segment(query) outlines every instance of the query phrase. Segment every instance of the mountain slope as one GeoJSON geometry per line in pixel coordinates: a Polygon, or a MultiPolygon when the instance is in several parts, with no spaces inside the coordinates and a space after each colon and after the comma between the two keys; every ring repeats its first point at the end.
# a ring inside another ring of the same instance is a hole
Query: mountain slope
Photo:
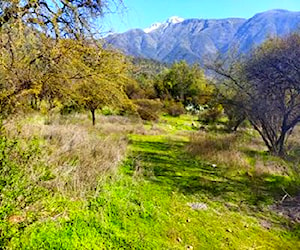
{"type": "Polygon", "coordinates": [[[246,52],[254,46],[261,43],[269,36],[282,36],[288,33],[295,31],[300,28],[300,12],[292,12],[284,10],[272,10],[266,12],[260,13],[249,19],[234,18],[220,19],[190,19],[184,20],[178,17],[172,17],[164,23],[157,23],[146,29],[133,29],[121,34],[117,34],[111,35],[106,38],[106,42],[114,47],[119,49],[127,54],[139,57],[149,58],[169,63],[180,60],[185,60],[191,63],[198,62],[203,63],[206,58],[210,58],[219,53],[223,54],[233,49],[238,49],[239,52],[246,52]]]}
{"type": "Polygon", "coordinates": [[[237,31],[230,45],[239,48],[239,51],[246,52],[256,45],[260,44],[269,37],[278,36],[283,36],[293,32],[299,31],[300,25],[300,12],[292,12],[285,10],[272,10],[257,14],[242,25],[237,31]]]}

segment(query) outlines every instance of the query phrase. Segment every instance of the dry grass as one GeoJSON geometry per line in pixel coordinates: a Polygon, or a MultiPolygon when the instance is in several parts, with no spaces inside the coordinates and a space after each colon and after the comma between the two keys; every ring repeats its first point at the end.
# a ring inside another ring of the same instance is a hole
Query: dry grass
{"type": "Polygon", "coordinates": [[[295,127],[291,135],[289,136],[288,141],[288,151],[293,154],[298,158],[298,162],[300,162],[300,125],[296,126],[298,127],[295,127]]]}
{"type": "Polygon", "coordinates": [[[234,169],[239,169],[252,172],[254,174],[259,175],[268,173],[269,174],[287,174],[289,170],[286,163],[282,160],[276,157],[269,156],[265,154],[266,148],[260,138],[254,135],[248,136],[244,136],[241,134],[215,134],[203,132],[193,133],[190,139],[190,143],[187,149],[194,155],[199,156],[200,158],[213,164],[222,165],[234,169]]]}
{"type": "Polygon", "coordinates": [[[137,126],[121,118],[102,118],[102,121],[95,127],[86,124],[90,122],[85,115],[85,120],[81,119],[81,123],[75,124],[73,116],[70,120],[64,119],[57,119],[48,125],[41,121],[36,116],[26,120],[12,121],[6,124],[6,129],[11,136],[17,136],[25,141],[33,137],[38,138],[42,145],[44,161],[50,165],[55,178],[48,181],[47,186],[65,195],[70,195],[78,197],[84,197],[89,191],[97,189],[98,184],[108,173],[113,174],[124,157],[126,152],[127,140],[124,135],[131,130],[138,130],[137,126]]]}
{"type": "Polygon", "coordinates": [[[127,143],[125,137],[116,137],[112,135],[103,136],[99,137],[94,131],[88,133],[80,127],[72,126],[65,126],[61,127],[57,126],[52,126],[44,135],[50,142],[52,146],[53,152],[50,158],[52,165],[56,166],[54,172],[57,177],[53,182],[53,183],[58,190],[62,192],[71,191],[82,196],[87,191],[96,189],[98,182],[104,177],[106,172],[114,173],[125,154],[126,146],[127,143]]]}
{"type": "Polygon", "coordinates": [[[244,167],[248,169],[249,165],[244,156],[242,152],[237,149],[240,143],[240,139],[238,135],[234,134],[228,134],[224,135],[216,134],[209,134],[205,132],[199,132],[193,134],[190,139],[190,144],[188,147],[188,151],[195,155],[199,156],[203,159],[217,165],[222,164],[233,167],[244,167]]]}

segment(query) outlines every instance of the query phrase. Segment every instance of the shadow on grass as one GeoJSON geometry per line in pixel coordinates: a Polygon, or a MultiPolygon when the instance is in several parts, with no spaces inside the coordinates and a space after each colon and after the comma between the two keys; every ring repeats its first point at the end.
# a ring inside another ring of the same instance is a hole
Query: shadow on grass
{"type": "MultiPolygon", "coordinates": [[[[234,174],[226,168],[221,166],[214,167],[212,164],[201,161],[192,156],[185,151],[185,142],[172,140],[160,141],[152,141],[150,136],[148,140],[132,140],[131,142],[134,148],[132,159],[138,159],[138,164],[143,170],[144,177],[153,182],[169,189],[187,194],[193,194],[198,193],[204,195],[209,199],[214,200],[219,200],[223,202],[232,202],[258,206],[272,203],[273,199],[280,198],[285,194],[283,190],[289,190],[294,184],[288,177],[266,174],[255,176],[248,175],[243,171],[235,171],[234,174]]],[[[135,171],[136,167],[132,164],[131,174],[135,171]]]]}
{"type": "Polygon", "coordinates": [[[247,149],[249,150],[243,150],[243,154],[244,152],[248,157],[255,158],[261,158],[266,157],[271,154],[267,151],[259,151],[253,150],[247,149]]]}

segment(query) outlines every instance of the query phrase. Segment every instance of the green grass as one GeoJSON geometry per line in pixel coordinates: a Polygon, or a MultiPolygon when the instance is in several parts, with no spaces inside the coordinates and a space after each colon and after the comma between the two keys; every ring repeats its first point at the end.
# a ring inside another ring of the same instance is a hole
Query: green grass
{"type": "MultiPolygon", "coordinates": [[[[182,115],[179,117],[173,117],[169,115],[165,115],[161,116],[159,122],[155,125],[161,130],[165,131],[169,134],[174,134],[180,131],[182,132],[187,131],[196,131],[199,126],[198,118],[194,116],[186,114],[187,115],[182,115]]],[[[152,123],[148,123],[147,125],[146,123],[146,128],[150,129],[153,125],[152,123]]]]}
{"type": "MultiPolygon", "coordinates": [[[[194,118],[187,116],[181,118],[163,117],[162,121],[156,125],[162,129],[162,135],[148,135],[134,134],[129,136],[130,145],[127,158],[120,167],[118,173],[107,177],[105,182],[100,182],[95,192],[85,199],[71,199],[56,193],[47,192],[33,205],[38,212],[32,220],[27,219],[20,223],[5,222],[5,228],[9,234],[9,240],[4,244],[9,249],[192,249],[251,249],[300,249],[300,228],[272,211],[267,207],[284,194],[283,189],[290,191],[296,184],[294,178],[286,176],[267,174],[248,176],[246,172],[226,166],[213,167],[211,162],[206,162],[187,153],[186,146],[189,142],[189,131],[194,118]],[[207,210],[194,210],[187,204],[196,202],[207,203],[207,210]],[[260,224],[266,223],[270,225],[269,230],[260,224]]],[[[30,210],[25,213],[30,215],[30,210]]]]}

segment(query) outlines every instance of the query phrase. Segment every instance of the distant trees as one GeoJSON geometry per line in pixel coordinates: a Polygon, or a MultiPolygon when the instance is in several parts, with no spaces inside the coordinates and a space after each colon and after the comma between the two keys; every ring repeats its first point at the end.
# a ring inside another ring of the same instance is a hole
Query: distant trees
{"type": "Polygon", "coordinates": [[[269,150],[273,154],[281,156],[285,155],[285,144],[288,136],[300,121],[300,34],[293,34],[283,38],[276,38],[270,39],[260,46],[247,56],[238,62],[231,64],[229,68],[225,68],[223,64],[216,64],[212,69],[221,77],[220,79],[227,87],[223,89],[223,96],[229,98],[227,102],[243,111],[249,121],[261,136],[269,150]]]}
{"type": "Polygon", "coordinates": [[[131,76],[133,80],[128,82],[125,87],[126,93],[130,99],[153,99],[157,98],[157,96],[154,88],[154,84],[158,75],[163,71],[167,69],[168,66],[165,64],[151,59],[137,58],[131,58],[132,65],[131,70],[131,76]]]}
{"type": "Polygon", "coordinates": [[[215,89],[213,85],[207,82],[203,70],[197,65],[190,65],[184,61],[176,62],[172,65],[168,65],[151,60],[141,59],[134,59],[131,74],[133,81],[129,81],[125,87],[125,91],[129,98],[134,100],[137,107],[137,111],[143,119],[152,120],[157,120],[159,107],[163,109],[163,111],[172,116],[178,116],[186,112],[185,106],[194,110],[198,109],[200,105],[205,105],[211,100],[215,89]]]}
{"type": "Polygon", "coordinates": [[[194,65],[190,66],[184,61],[180,61],[173,64],[170,69],[165,70],[158,78],[154,86],[158,96],[163,99],[172,99],[182,103],[186,106],[190,104],[195,105],[206,102],[210,97],[213,90],[212,86],[208,85],[205,78],[204,73],[198,65],[194,65]]]}

